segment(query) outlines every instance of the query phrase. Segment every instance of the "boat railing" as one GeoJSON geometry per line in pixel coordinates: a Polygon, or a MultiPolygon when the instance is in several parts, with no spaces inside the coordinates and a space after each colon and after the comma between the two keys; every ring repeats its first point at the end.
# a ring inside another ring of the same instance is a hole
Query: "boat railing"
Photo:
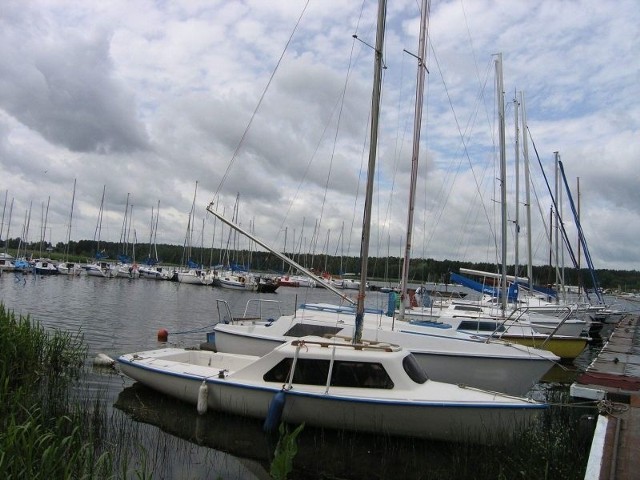
{"type": "Polygon", "coordinates": [[[390,352],[399,351],[400,347],[397,345],[383,342],[362,340],[358,343],[352,343],[353,337],[329,334],[326,334],[322,337],[327,339],[327,341],[303,339],[295,340],[291,342],[292,346],[317,345],[324,347],[329,347],[333,346],[340,347],[350,347],[356,350],[378,350],[390,352]]]}
{"type": "MultiPolygon", "coordinates": [[[[264,299],[250,299],[247,303],[243,315],[240,317],[234,317],[227,300],[221,299],[216,299],[216,308],[218,315],[218,323],[232,324],[236,322],[246,321],[259,322],[269,322],[276,319],[272,317],[266,318],[267,315],[263,308],[263,304],[277,305],[278,319],[282,314],[280,301],[264,299]],[[256,310],[258,315],[249,315],[250,308],[253,304],[257,304],[256,310]]],[[[271,310],[274,312],[277,310],[273,309],[271,310]]]]}
{"type": "Polygon", "coordinates": [[[258,311],[257,318],[264,321],[264,316],[277,311],[277,318],[272,315],[266,320],[273,320],[282,316],[283,314],[280,301],[267,299],[254,298],[248,300],[243,314],[243,320],[249,318],[248,312],[258,311]],[[265,306],[274,307],[265,313],[266,310],[265,306]],[[249,309],[254,305],[254,311],[249,309]]]}

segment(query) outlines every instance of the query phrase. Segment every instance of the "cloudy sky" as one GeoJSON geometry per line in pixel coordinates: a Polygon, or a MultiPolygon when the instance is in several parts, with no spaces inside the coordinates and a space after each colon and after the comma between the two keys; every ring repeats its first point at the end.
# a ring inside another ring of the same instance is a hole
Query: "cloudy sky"
{"type": "MultiPolygon", "coordinates": [[[[71,239],[95,239],[103,188],[105,193],[101,240],[120,242],[126,210],[130,219],[129,242],[149,243],[152,216],[160,202],[157,243],[185,244],[191,208],[195,204],[190,241],[195,246],[228,245],[228,233],[205,209],[214,199],[217,209],[278,250],[358,255],[368,154],[377,1],[310,0],[126,1],[4,0],[0,12],[0,205],[4,207],[3,237],[20,237],[30,210],[29,242],[44,238],[52,243],[66,242],[75,179],[77,183],[71,239]]],[[[496,261],[500,244],[500,172],[495,70],[496,53],[502,53],[505,99],[509,261],[527,262],[527,237],[523,141],[516,142],[515,115],[527,114],[530,175],[532,257],[537,266],[549,262],[548,230],[552,203],[544,177],[555,190],[554,152],[559,152],[595,268],[640,269],[640,171],[638,167],[640,129],[640,10],[636,0],[605,1],[596,0],[516,2],[509,0],[433,0],[431,6],[426,85],[412,248],[413,256],[464,261],[496,261]],[[523,94],[525,110],[513,102],[523,94]],[[517,149],[520,181],[515,179],[517,149]],[[522,225],[516,236],[515,219],[522,225]]],[[[384,79],[370,249],[372,256],[401,255],[405,235],[412,145],[419,7],[418,0],[388,0],[384,79]]],[[[565,191],[560,207],[568,236],[577,256],[577,229],[565,191]]]]}

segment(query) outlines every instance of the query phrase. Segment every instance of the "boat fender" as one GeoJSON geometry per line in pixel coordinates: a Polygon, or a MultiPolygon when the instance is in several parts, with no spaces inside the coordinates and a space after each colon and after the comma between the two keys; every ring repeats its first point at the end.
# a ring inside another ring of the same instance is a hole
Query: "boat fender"
{"type": "Polygon", "coordinates": [[[157,335],[157,340],[160,342],[166,342],[168,339],[168,334],[169,334],[167,330],[163,328],[162,328],[158,330],[157,335]]]}
{"type": "Polygon", "coordinates": [[[93,362],[94,366],[99,366],[112,367],[115,365],[115,361],[111,358],[105,354],[101,353],[100,353],[95,357],[93,362]]]}
{"type": "Polygon", "coordinates": [[[206,413],[208,406],[208,387],[205,380],[203,380],[198,392],[197,410],[198,414],[202,415],[202,414],[206,413]]]}
{"type": "Polygon", "coordinates": [[[262,429],[266,432],[271,432],[275,431],[280,423],[285,403],[285,390],[280,390],[273,398],[270,403],[268,409],[267,415],[262,429]]]}

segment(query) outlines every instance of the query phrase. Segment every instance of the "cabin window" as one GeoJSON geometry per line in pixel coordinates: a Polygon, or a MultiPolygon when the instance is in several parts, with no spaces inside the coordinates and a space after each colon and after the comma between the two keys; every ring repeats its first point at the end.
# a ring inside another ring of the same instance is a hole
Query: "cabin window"
{"type": "Polygon", "coordinates": [[[328,326],[307,324],[303,323],[297,323],[283,335],[288,336],[295,337],[314,336],[318,336],[322,337],[326,335],[334,335],[341,331],[343,328],[328,326]]]}
{"type": "Polygon", "coordinates": [[[504,325],[497,323],[499,322],[487,321],[469,320],[465,320],[460,322],[458,330],[465,330],[479,332],[501,332],[505,330],[504,325]]]}
{"type": "Polygon", "coordinates": [[[334,364],[331,385],[335,386],[365,388],[392,389],[394,386],[393,382],[384,368],[380,363],[354,362],[350,362],[336,361],[334,364]]]}
{"type": "Polygon", "coordinates": [[[413,354],[408,354],[403,360],[403,367],[408,376],[416,383],[421,384],[425,383],[429,379],[424,369],[418,362],[413,354]]]}
{"type": "MultiPolygon", "coordinates": [[[[293,383],[312,385],[326,385],[330,360],[297,359],[293,383]]],[[[285,358],[263,376],[264,380],[269,381],[283,383],[287,382],[292,363],[293,358],[285,358]]]]}
{"type": "Polygon", "coordinates": [[[480,307],[470,306],[459,305],[455,305],[454,308],[454,310],[468,311],[478,312],[482,312],[482,310],[480,307]]]}
{"type": "MultiPolygon", "coordinates": [[[[378,363],[335,361],[332,374],[331,386],[341,387],[372,388],[392,389],[395,385],[382,365],[378,363]]],[[[293,383],[311,385],[326,385],[330,364],[330,360],[298,359],[296,363],[296,370],[294,376],[293,383]]],[[[286,384],[293,359],[289,358],[283,360],[263,376],[265,381],[282,383],[286,384]]]]}

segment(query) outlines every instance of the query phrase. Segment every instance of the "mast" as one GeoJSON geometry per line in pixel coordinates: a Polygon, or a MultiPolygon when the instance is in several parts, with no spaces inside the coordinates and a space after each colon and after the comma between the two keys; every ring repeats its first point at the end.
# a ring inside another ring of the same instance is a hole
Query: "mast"
{"type": "Polygon", "coordinates": [[[73,192],[70,213],[69,222],[67,234],[67,244],[65,250],[64,262],[68,262],[68,259],[70,247],[70,240],[72,228],[72,222],[74,207],[75,200],[76,184],[77,179],[74,179],[73,192]]]}
{"type": "Polygon", "coordinates": [[[527,234],[527,253],[528,257],[527,270],[527,274],[529,281],[529,291],[533,292],[533,271],[532,248],[531,217],[530,175],[530,168],[528,150],[526,112],[524,92],[520,92],[521,98],[522,118],[523,150],[525,174],[525,192],[526,212],[527,234]]]}
{"type": "MultiPolygon", "coordinates": [[[[8,188],[5,192],[5,196],[3,208],[2,218],[0,222],[0,241],[2,241],[2,239],[4,228],[5,212],[6,212],[8,193],[8,188]]],[[[5,237],[5,251],[6,249],[6,244],[7,240],[5,237]]]]}
{"type": "Polygon", "coordinates": [[[499,127],[500,178],[502,224],[501,239],[501,273],[501,299],[502,313],[506,312],[507,302],[507,281],[506,274],[507,260],[506,256],[507,252],[507,232],[506,187],[506,152],[504,106],[504,94],[502,70],[502,55],[500,52],[495,60],[496,76],[496,83],[498,103],[499,127]]]}
{"type": "Polygon", "coordinates": [[[520,146],[519,141],[520,132],[519,131],[519,104],[514,94],[513,102],[514,106],[515,147],[514,150],[515,176],[515,217],[514,221],[515,225],[514,252],[514,274],[517,282],[519,267],[519,244],[520,222],[520,194],[519,151],[520,146]]]}
{"type": "MultiPolygon", "coordinates": [[[[558,202],[559,196],[559,152],[555,150],[554,155],[555,185],[554,196],[556,203],[554,211],[555,229],[555,236],[553,245],[554,255],[555,279],[555,285],[557,289],[561,283],[559,259],[559,249],[560,227],[560,215],[558,202]]],[[[556,302],[560,299],[556,298],[556,302]]]]}
{"type": "Polygon", "coordinates": [[[374,176],[377,150],[377,141],[382,80],[382,51],[384,43],[384,35],[386,16],[386,0],[378,0],[378,14],[376,36],[373,86],[371,112],[370,146],[365,197],[361,245],[361,266],[359,291],[356,309],[355,328],[353,343],[361,342],[365,307],[366,285],[368,263],[371,220],[374,176]]]}
{"type": "Polygon", "coordinates": [[[413,222],[415,206],[415,200],[418,168],[423,102],[425,73],[426,67],[426,41],[430,3],[430,0],[423,0],[422,4],[418,51],[418,57],[417,80],[415,103],[413,137],[413,148],[411,164],[410,190],[409,197],[407,225],[401,283],[401,301],[398,319],[403,320],[404,318],[407,300],[408,283],[412,237],[413,222]]]}
{"type": "MultiPolygon", "coordinates": [[[[578,283],[578,294],[581,294],[581,271],[580,273],[581,267],[581,236],[578,230],[578,236],[577,259],[578,283]]],[[[576,182],[577,180],[577,217],[579,222],[580,216],[580,177],[577,177],[576,182]]]]}

